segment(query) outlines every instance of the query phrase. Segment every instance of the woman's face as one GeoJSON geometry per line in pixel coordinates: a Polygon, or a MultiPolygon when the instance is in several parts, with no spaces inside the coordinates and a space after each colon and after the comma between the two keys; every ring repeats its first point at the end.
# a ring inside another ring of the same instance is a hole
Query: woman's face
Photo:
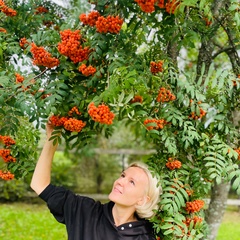
{"type": "Polygon", "coordinates": [[[148,187],[148,177],[144,170],[138,167],[131,167],[122,172],[121,176],[114,182],[112,190],[110,194],[109,195],[109,199],[117,204],[127,207],[143,204],[146,199],[146,194],[148,187]]]}

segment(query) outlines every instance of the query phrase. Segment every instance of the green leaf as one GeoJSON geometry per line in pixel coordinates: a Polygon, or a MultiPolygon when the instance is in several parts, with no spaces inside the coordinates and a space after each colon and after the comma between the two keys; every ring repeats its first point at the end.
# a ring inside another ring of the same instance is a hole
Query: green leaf
{"type": "Polygon", "coordinates": [[[169,229],[169,230],[163,232],[164,235],[167,235],[173,233],[175,231],[173,229],[169,229]]]}
{"type": "Polygon", "coordinates": [[[235,180],[234,180],[232,184],[232,188],[235,190],[240,187],[240,176],[238,176],[238,178],[237,176],[235,180]]]}
{"type": "Polygon", "coordinates": [[[173,224],[167,223],[165,225],[164,223],[161,227],[161,229],[168,229],[173,227],[173,224]]]}

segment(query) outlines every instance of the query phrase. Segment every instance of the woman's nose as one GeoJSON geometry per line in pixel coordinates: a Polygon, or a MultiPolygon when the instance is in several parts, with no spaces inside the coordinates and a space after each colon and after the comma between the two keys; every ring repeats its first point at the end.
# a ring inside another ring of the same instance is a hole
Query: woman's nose
{"type": "Polygon", "coordinates": [[[122,185],[120,186],[124,185],[124,181],[125,183],[124,178],[118,178],[117,180],[117,184],[122,185]]]}

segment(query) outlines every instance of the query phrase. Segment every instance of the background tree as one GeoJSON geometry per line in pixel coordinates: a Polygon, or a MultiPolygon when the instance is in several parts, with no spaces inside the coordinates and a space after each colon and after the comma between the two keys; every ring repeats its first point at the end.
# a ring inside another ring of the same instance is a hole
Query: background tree
{"type": "MultiPolygon", "coordinates": [[[[192,239],[209,238],[214,239],[214,235],[208,234],[207,225],[204,219],[204,199],[211,188],[234,179],[232,186],[240,194],[239,145],[239,123],[234,123],[233,112],[239,109],[239,22],[239,4],[237,0],[217,1],[206,0],[196,1],[153,1],[128,0],[116,1],[90,1],[89,11],[84,13],[79,9],[79,16],[68,17],[70,13],[45,1],[33,2],[0,1],[1,20],[3,28],[1,32],[1,71],[0,75],[1,91],[0,103],[2,107],[1,113],[8,121],[2,120],[1,136],[17,134],[18,122],[10,119],[8,115],[26,116],[30,122],[34,122],[36,128],[43,127],[49,115],[56,128],[53,138],[57,141],[61,141],[57,134],[61,130],[67,149],[79,149],[96,139],[99,134],[109,137],[118,122],[131,126],[136,136],[143,137],[154,146],[157,152],[148,159],[148,164],[155,169],[163,187],[160,209],[152,220],[157,234],[162,239],[192,239]],[[28,63],[26,71],[20,63],[21,58],[23,66],[27,59],[31,59],[32,65],[28,63]],[[23,20],[30,24],[28,28],[22,27],[23,20]],[[19,58],[13,58],[14,52],[19,58]]],[[[6,164],[7,169],[13,174],[20,169],[19,160],[6,164]]],[[[25,164],[33,161],[25,158],[25,164]]]]}

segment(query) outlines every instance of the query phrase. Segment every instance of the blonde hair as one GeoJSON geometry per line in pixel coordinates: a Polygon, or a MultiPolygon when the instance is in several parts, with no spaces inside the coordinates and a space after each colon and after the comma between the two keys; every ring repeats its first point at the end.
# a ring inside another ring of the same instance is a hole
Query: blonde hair
{"type": "Polygon", "coordinates": [[[148,178],[148,187],[146,193],[149,198],[149,201],[146,201],[144,204],[136,206],[136,211],[137,215],[141,218],[149,219],[155,215],[155,210],[159,209],[158,208],[158,204],[160,199],[160,195],[162,194],[162,189],[159,182],[157,178],[150,170],[147,165],[141,162],[133,162],[135,163],[131,163],[127,168],[133,167],[137,167],[142,169],[146,174],[148,178]]]}

